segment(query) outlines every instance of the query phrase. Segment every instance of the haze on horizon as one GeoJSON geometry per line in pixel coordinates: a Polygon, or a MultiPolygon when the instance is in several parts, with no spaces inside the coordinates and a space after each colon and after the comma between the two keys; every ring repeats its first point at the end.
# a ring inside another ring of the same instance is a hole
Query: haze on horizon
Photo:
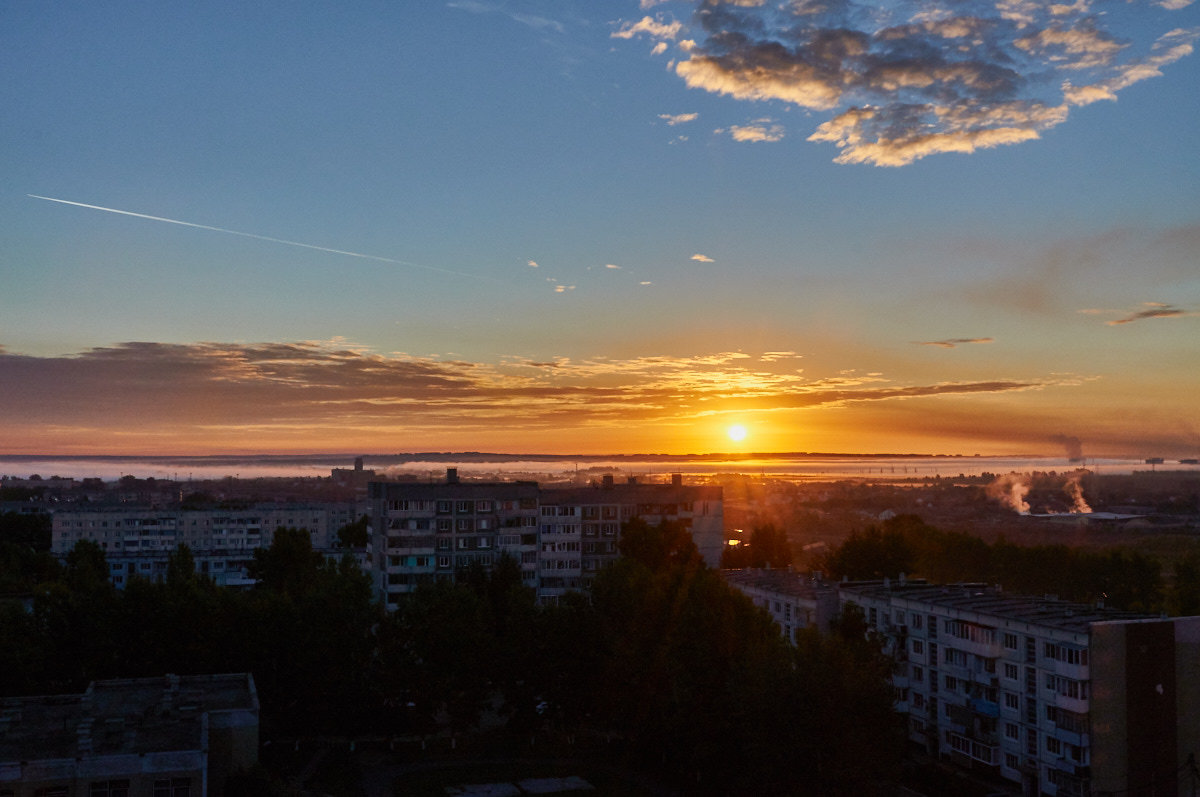
{"type": "Polygon", "coordinates": [[[1199,12],[1191,0],[846,4],[658,1],[457,0],[406,7],[329,11],[268,4],[190,7],[72,2],[9,7],[0,35],[4,106],[0,254],[0,454],[200,454],[274,452],[500,451],[592,454],[763,451],[959,453],[1193,457],[1200,455],[1200,155],[1196,151],[1199,12]]]}

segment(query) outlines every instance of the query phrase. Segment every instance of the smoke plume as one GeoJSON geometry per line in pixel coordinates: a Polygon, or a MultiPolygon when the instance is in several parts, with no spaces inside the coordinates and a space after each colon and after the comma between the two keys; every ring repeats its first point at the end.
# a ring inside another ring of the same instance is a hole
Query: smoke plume
{"type": "Polygon", "coordinates": [[[1017,473],[1009,473],[999,477],[986,487],[986,494],[990,497],[999,501],[1021,515],[1028,515],[1030,511],[1030,506],[1025,499],[1032,487],[1032,480],[1029,474],[1017,473]]]}

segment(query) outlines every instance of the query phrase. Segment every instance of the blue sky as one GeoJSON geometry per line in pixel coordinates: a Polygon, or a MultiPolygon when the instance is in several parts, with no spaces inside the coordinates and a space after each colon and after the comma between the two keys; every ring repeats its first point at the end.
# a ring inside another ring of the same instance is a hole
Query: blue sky
{"type": "Polygon", "coordinates": [[[1200,63],[1191,52],[1200,15],[1189,3],[955,4],[888,3],[459,2],[357,5],[335,11],[291,4],[3,3],[0,31],[0,157],[5,177],[0,203],[0,405],[15,422],[0,447],[30,452],[360,448],[381,451],[426,448],[587,451],[723,450],[727,423],[748,425],[747,449],[1033,453],[1057,449],[1056,436],[1077,436],[1094,453],[1196,456],[1200,449],[1197,313],[1200,307],[1200,160],[1195,151],[1200,63]],[[384,258],[372,260],[32,198],[31,194],[384,258]],[[397,377],[418,365],[456,388],[434,398],[397,377]],[[295,391],[320,384],[338,393],[311,405],[295,391]],[[301,372],[277,373],[278,344],[301,372]]]}

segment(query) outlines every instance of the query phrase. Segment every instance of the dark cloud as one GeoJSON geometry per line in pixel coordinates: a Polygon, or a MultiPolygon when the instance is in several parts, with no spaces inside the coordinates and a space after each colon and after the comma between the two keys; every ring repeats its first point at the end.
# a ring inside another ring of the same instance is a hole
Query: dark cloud
{"type": "Polygon", "coordinates": [[[995,342],[992,337],[982,337],[980,338],[957,338],[932,341],[914,341],[916,345],[934,346],[944,348],[954,348],[959,345],[989,343],[995,342]]]}
{"type": "Polygon", "coordinates": [[[1055,443],[1063,446],[1069,459],[1083,459],[1083,453],[1082,442],[1078,437],[1058,434],[1050,436],[1051,441],[1055,443]]]}
{"type": "MultiPolygon", "coordinates": [[[[1198,31],[1163,26],[1164,32],[1153,42],[1122,37],[1123,31],[1141,31],[1164,12],[1141,1],[1098,13],[1087,0],[1072,5],[1037,3],[1027,0],[967,0],[939,6],[910,0],[881,7],[837,1],[794,0],[790,3],[702,0],[694,16],[704,36],[684,40],[686,56],[674,69],[690,86],[744,100],[776,100],[835,114],[808,137],[813,141],[833,143],[841,150],[837,162],[899,166],[939,152],[968,152],[1038,138],[1041,132],[1067,120],[1069,108],[1116,97],[1117,92],[1136,82],[1161,74],[1159,69],[1191,53],[1198,31]]],[[[621,35],[639,33],[673,40],[682,35],[676,26],[661,34],[650,24],[625,25],[621,35]]],[[[1182,6],[1158,3],[1168,10],[1182,6]]]]}
{"type": "Polygon", "coordinates": [[[1122,325],[1145,319],[1166,318],[1178,317],[1190,315],[1187,311],[1170,305],[1154,302],[1148,302],[1143,304],[1143,308],[1124,317],[1106,322],[1109,325],[1122,325]]]}

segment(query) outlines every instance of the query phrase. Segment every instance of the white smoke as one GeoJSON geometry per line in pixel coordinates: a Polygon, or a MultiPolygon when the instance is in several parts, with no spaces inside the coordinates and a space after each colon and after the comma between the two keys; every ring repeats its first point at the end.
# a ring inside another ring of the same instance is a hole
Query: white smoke
{"type": "Polygon", "coordinates": [[[986,492],[989,497],[999,501],[1021,515],[1028,515],[1030,511],[1030,506],[1025,499],[1032,487],[1032,480],[1029,474],[1012,472],[999,477],[986,487],[986,492]]]}
{"type": "Polygon", "coordinates": [[[1070,511],[1073,513],[1091,513],[1092,509],[1083,496],[1082,484],[1081,483],[1084,476],[1089,472],[1081,469],[1074,472],[1068,476],[1063,488],[1064,492],[1072,498],[1072,507],[1070,511]]]}

